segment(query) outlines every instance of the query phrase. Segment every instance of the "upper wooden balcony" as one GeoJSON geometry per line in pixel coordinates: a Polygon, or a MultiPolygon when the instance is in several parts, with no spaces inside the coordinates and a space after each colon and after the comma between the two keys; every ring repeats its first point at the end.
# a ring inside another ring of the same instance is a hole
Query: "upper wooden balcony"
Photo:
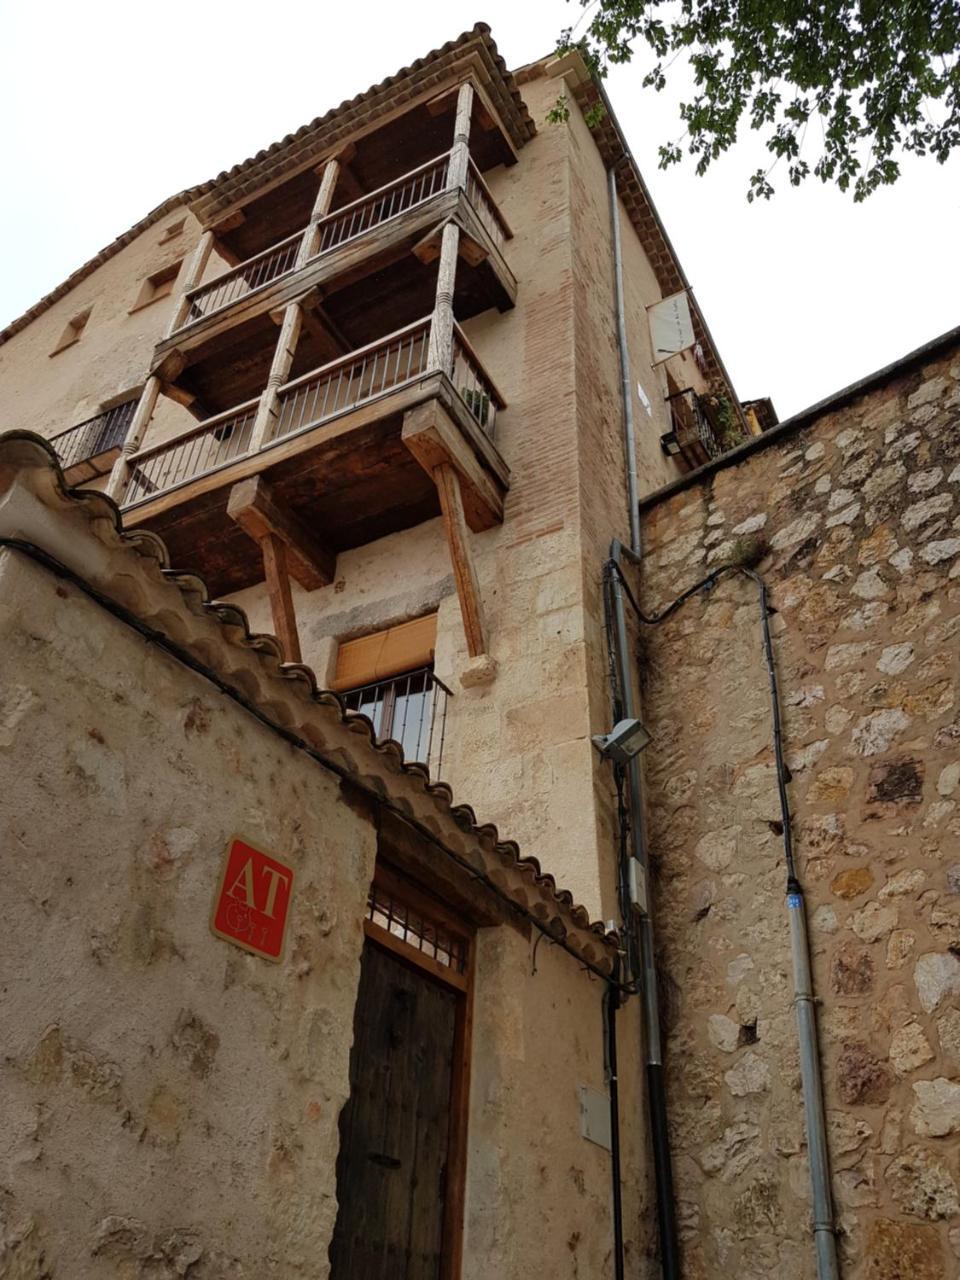
{"type": "Polygon", "coordinates": [[[183,320],[155,349],[154,369],[163,371],[172,356],[179,361],[197,348],[216,342],[226,331],[246,324],[316,289],[322,295],[350,287],[417,251],[421,239],[446,220],[455,217],[474,245],[474,265],[482,274],[486,305],[513,306],[518,285],[503,256],[504,243],[512,234],[473,158],[469,160],[465,183],[452,186],[449,181],[451,154],[449,150],[377,189],[331,211],[325,217],[187,292],[183,320]]]}
{"type": "MultiPolygon", "coordinates": [[[[121,499],[126,527],[148,527],[165,539],[174,563],[194,568],[218,596],[262,581],[263,567],[259,548],[228,509],[234,487],[259,476],[287,524],[310,530],[307,541],[324,549],[318,560],[441,514],[433,468],[451,462],[460,474],[465,518],[473,529],[487,528],[499,520],[510,473],[494,444],[496,414],[505,402],[458,325],[453,328],[452,360],[443,368],[430,337],[436,319],[431,315],[286,383],[279,389],[275,414],[267,437],[258,444],[255,435],[259,397],[203,421],[174,438],[142,448],[130,458],[128,480],[121,499]]],[[[316,586],[327,576],[322,569],[300,579],[316,586]]]]}

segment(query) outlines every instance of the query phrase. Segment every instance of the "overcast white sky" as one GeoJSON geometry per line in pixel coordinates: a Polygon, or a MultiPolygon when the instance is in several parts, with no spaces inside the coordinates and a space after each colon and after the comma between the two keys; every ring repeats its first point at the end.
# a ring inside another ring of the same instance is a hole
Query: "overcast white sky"
{"type": "MultiPolygon", "coordinates": [[[[168,0],[154,8],[124,0],[0,0],[0,112],[5,123],[5,197],[0,203],[4,267],[0,281],[0,325],[15,317],[166,196],[227,168],[482,20],[487,22],[509,67],[519,66],[551,50],[561,27],[579,18],[579,6],[560,0],[456,0],[414,4],[369,0],[337,5],[309,0],[168,0]]],[[[611,99],[741,397],[770,395],[783,418],[960,323],[960,157],[944,168],[925,160],[907,164],[901,182],[861,205],[813,180],[797,191],[785,186],[769,204],[746,204],[747,178],[764,156],[749,139],[703,179],[688,168],[662,173],[656,167],[656,144],[678,133],[672,103],[640,88],[638,70],[623,67],[607,82],[611,99]]]]}

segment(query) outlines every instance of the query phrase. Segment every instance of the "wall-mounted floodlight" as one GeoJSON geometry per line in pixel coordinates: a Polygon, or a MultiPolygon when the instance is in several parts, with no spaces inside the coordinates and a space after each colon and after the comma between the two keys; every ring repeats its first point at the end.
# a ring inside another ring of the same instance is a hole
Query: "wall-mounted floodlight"
{"type": "Polygon", "coordinates": [[[626,765],[653,740],[651,735],[637,718],[623,719],[615,725],[611,732],[605,735],[594,735],[592,740],[602,757],[621,765],[626,765]]]}
{"type": "Polygon", "coordinates": [[[680,453],[681,447],[676,434],[673,430],[664,434],[660,438],[660,447],[664,454],[668,456],[674,456],[680,453]]]}

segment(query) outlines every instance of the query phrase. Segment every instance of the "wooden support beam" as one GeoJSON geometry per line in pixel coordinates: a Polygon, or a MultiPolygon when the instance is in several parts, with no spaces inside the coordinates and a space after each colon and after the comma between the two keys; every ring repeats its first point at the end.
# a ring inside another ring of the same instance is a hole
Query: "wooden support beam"
{"type": "Polygon", "coordinates": [[[447,186],[454,189],[466,186],[469,162],[469,139],[474,99],[474,87],[468,80],[459,85],[454,128],[454,133],[448,168],[447,186]]]}
{"type": "Polygon", "coordinates": [[[166,336],[170,336],[186,322],[190,306],[190,300],[187,295],[200,281],[205,270],[215,243],[215,233],[208,229],[203,232],[187,265],[177,300],[168,325],[166,336]]]}
{"type": "Polygon", "coordinates": [[[435,303],[432,320],[428,356],[428,366],[430,370],[438,370],[450,375],[453,367],[453,329],[454,319],[453,308],[460,233],[459,225],[449,220],[443,227],[440,259],[438,267],[435,303]]]}
{"type": "Polygon", "coordinates": [[[460,257],[471,267],[476,267],[489,256],[487,250],[476,240],[461,228],[459,237],[458,252],[460,257]]]}
{"type": "Polygon", "coordinates": [[[113,465],[106,489],[107,495],[119,504],[127,490],[131,469],[129,458],[138,451],[155,408],[161,388],[161,380],[156,376],[151,374],[146,380],[122,445],[122,452],[113,465]]]}
{"type": "Polygon", "coordinates": [[[455,96],[458,92],[459,86],[444,89],[426,103],[427,112],[434,117],[441,115],[455,105],[455,96]]]}
{"type": "Polygon", "coordinates": [[[165,355],[157,367],[153,370],[153,374],[164,384],[173,384],[186,366],[187,362],[185,355],[177,348],[173,348],[165,355]]]}
{"type": "Polygon", "coordinates": [[[435,261],[440,257],[442,246],[442,237],[445,223],[441,223],[430,229],[425,235],[412,246],[411,252],[422,264],[427,265],[435,261]]]}
{"type": "Polygon", "coordinates": [[[185,408],[191,409],[196,399],[196,395],[184,388],[178,387],[175,383],[163,382],[161,385],[161,391],[164,396],[185,408]]]}
{"type": "Polygon", "coordinates": [[[287,561],[288,551],[286,544],[276,535],[267,533],[260,541],[265,577],[275,631],[281,646],[284,661],[298,663],[302,661],[295,611],[292,598],[287,561]]]}
{"type": "Polygon", "coordinates": [[[487,653],[486,636],[479,590],[469,544],[469,535],[464,512],[459,475],[452,465],[445,463],[435,468],[433,475],[440,501],[444,528],[457,590],[468,651],[472,659],[487,653]]]}
{"type": "Polygon", "coordinates": [[[351,348],[339,329],[318,303],[311,308],[304,310],[302,319],[303,327],[310,334],[317,348],[317,364],[322,365],[345,355],[351,348]]]}
{"type": "Polygon", "coordinates": [[[236,209],[210,228],[214,234],[218,236],[240,227],[246,220],[246,215],[243,209],[236,209]]]}
{"type": "Polygon", "coordinates": [[[278,506],[266,481],[260,474],[239,482],[231,488],[226,513],[255,541],[261,544],[266,537],[280,540],[286,548],[289,571],[299,584],[309,591],[328,585],[335,579],[336,554],[321,543],[295,514],[278,506]]]}
{"type": "Polygon", "coordinates": [[[321,172],[321,179],[311,213],[310,222],[303,235],[295,263],[298,269],[317,253],[320,242],[320,234],[319,224],[330,210],[337,184],[340,179],[343,167],[339,159],[331,158],[324,165],[321,172]]]}
{"type": "Polygon", "coordinates": [[[401,435],[402,441],[427,473],[433,477],[438,466],[450,464],[459,474],[463,508],[467,523],[472,530],[481,531],[503,522],[503,497],[499,487],[484,467],[442,405],[435,400],[416,407],[405,414],[401,435]]]}
{"type": "Polygon", "coordinates": [[[299,302],[292,302],[286,307],[265,389],[261,395],[250,439],[250,452],[258,452],[272,437],[279,415],[279,389],[289,377],[302,324],[302,308],[299,302]]]}

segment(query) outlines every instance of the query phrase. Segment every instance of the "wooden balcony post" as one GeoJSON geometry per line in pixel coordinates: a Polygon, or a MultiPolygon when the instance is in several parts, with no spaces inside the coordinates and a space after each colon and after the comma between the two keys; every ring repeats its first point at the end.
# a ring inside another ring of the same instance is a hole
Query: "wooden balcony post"
{"type": "Polygon", "coordinates": [[[450,158],[447,184],[449,190],[466,186],[469,158],[469,142],[474,96],[474,90],[471,83],[465,82],[460,85],[458,92],[453,143],[450,158]]]}
{"type": "Polygon", "coordinates": [[[292,302],[284,309],[279,338],[276,345],[266,386],[261,396],[251,437],[250,452],[257,452],[271,438],[279,412],[278,393],[280,386],[288,380],[302,324],[303,312],[301,302],[292,302]]]}
{"type": "Polygon", "coordinates": [[[292,596],[288,566],[286,544],[276,534],[266,533],[260,541],[265,577],[275,631],[280,642],[284,661],[298,663],[302,661],[296,617],[292,596]]]}
{"type": "Polygon", "coordinates": [[[310,221],[302,239],[296,262],[297,269],[304,265],[309,259],[315,255],[319,247],[320,233],[319,222],[329,213],[341,167],[339,158],[331,158],[324,166],[321,181],[311,214],[310,221]]]}
{"type": "Polygon", "coordinates": [[[460,238],[460,229],[455,222],[447,222],[443,229],[434,309],[431,324],[428,358],[429,371],[439,370],[451,376],[453,368],[453,343],[454,321],[453,305],[460,238]]]}
{"type": "Polygon", "coordinates": [[[190,301],[187,295],[189,291],[199,284],[208,263],[215,241],[214,231],[208,229],[203,232],[188,264],[181,289],[165,336],[170,336],[183,325],[188,316],[190,301]]]}
{"type": "Polygon", "coordinates": [[[144,433],[154,411],[161,387],[160,378],[152,374],[145,383],[136,408],[130,422],[125,439],[121,447],[121,455],[117,459],[112,469],[106,491],[107,495],[120,504],[126,490],[130,473],[129,457],[138,451],[141,446],[144,433]]]}
{"type": "Polygon", "coordinates": [[[486,635],[479,590],[469,545],[469,538],[458,473],[452,464],[444,463],[434,468],[433,475],[439,497],[445,534],[447,539],[460,607],[469,656],[473,659],[487,654],[486,635]]]}

